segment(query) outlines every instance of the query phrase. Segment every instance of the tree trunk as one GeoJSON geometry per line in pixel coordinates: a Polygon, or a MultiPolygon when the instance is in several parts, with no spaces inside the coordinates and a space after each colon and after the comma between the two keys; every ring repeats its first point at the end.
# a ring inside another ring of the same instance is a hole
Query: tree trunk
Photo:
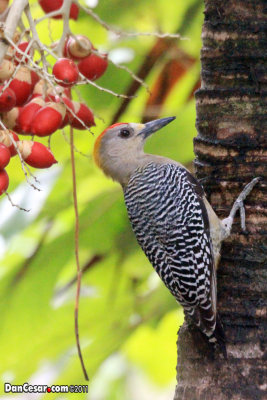
{"type": "MultiPolygon", "coordinates": [[[[256,176],[267,176],[266,160],[266,86],[266,23],[266,0],[205,0],[205,19],[202,36],[203,46],[201,54],[202,66],[202,88],[196,93],[198,137],[194,140],[196,157],[195,163],[197,176],[203,184],[210,202],[220,217],[227,217],[232,204],[246,183],[256,176]]],[[[227,340],[228,360],[218,357],[213,360],[207,357],[207,347],[200,334],[185,325],[180,329],[178,343],[177,385],[174,400],[208,400],[267,399],[267,283],[266,197],[264,193],[266,182],[262,181],[255,186],[245,203],[247,232],[241,232],[239,216],[236,218],[231,237],[224,242],[221,253],[222,257],[218,272],[218,310],[223,323],[227,340]]]]}

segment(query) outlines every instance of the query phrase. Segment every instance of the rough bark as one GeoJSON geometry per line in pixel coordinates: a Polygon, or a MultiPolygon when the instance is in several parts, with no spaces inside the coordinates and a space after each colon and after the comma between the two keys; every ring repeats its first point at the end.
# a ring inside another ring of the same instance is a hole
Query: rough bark
{"type": "MultiPolygon", "coordinates": [[[[195,141],[195,164],[197,176],[202,182],[211,203],[219,216],[226,217],[234,200],[247,182],[258,175],[266,178],[267,145],[266,100],[267,96],[266,47],[267,8],[266,0],[205,0],[205,18],[202,35],[203,45],[201,54],[202,68],[202,88],[196,93],[198,135],[195,141]]],[[[207,357],[207,347],[199,333],[184,325],[179,332],[178,349],[177,382],[175,400],[208,400],[267,399],[267,239],[266,181],[262,180],[254,189],[246,201],[246,213],[247,233],[241,232],[238,215],[235,221],[231,237],[224,243],[218,273],[218,309],[224,326],[227,339],[228,361],[216,356],[214,361],[207,357]]]]}

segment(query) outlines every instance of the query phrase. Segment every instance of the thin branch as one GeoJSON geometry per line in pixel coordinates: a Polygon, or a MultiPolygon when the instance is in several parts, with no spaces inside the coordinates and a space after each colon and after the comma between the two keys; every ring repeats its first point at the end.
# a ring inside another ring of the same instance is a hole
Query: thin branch
{"type": "Polygon", "coordinates": [[[69,23],[69,19],[70,9],[72,2],[72,0],[64,0],[62,7],[63,26],[63,30],[62,35],[55,50],[58,55],[61,56],[62,56],[64,46],[67,35],[70,33],[69,23]]]}
{"type": "MultiPolygon", "coordinates": [[[[86,158],[91,160],[92,158],[93,157],[82,152],[78,149],[77,148],[75,145],[73,145],[74,149],[75,152],[81,155],[86,158]]],[[[70,141],[67,136],[64,130],[65,129],[61,129],[61,132],[64,139],[66,143],[68,143],[70,146],[70,141]]],[[[50,135],[49,138],[51,137],[50,135]]]]}
{"type": "MultiPolygon", "coordinates": [[[[148,85],[130,69],[126,66],[124,65],[118,64],[114,62],[110,59],[108,59],[108,62],[114,65],[117,68],[126,71],[133,79],[134,80],[141,84],[141,86],[143,86],[150,95],[151,93],[148,85]]],[[[101,58],[105,58],[105,56],[98,51],[93,49],[92,48],[91,52],[101,58]]],[[[125,97],[128,98],[130,97],[125,97]]],[[[126,96],[125,94],[124,96],[126,96]]]]}
{"type": "Polygon", "coordinates": [[[108,31],[113,33],[119,37],[133,37],[146,36],[150,36],[160,38],[176,38],[182,40],[188,40],[188,38],[184,37],[183,37],[179,34],[164,33],[158,32],[129,32],[123,31],[108,24],[104,21],[96,14],[89,8],[79,3],[79,1],[75,0],[74,2],[83,10],[89,15],[104,28],[108,31]]]}
{"type": "MultiPolygon", "coordinates": [[[[109,89],[105,88],[102,87],[95,83],[95,82],[88,79],[87,79],[80,71],[79,76],[81,76],[83,80],[76,83],[78,84],[75,85],[83,85],[87,83],[96,88],[100,90],[110,94],[116,97],[121,98],[127,99],[130,97],[128,96],[123,94],[119,94],[109,89]]],[[[129,98],[132,98],[136,96],[133,96],[129,98]]]]}
{"type": "Polygon", "coordinates": [[[29,212],[30,212],[30,209],[26,209],[21,207],[18,205],[14,203],[13,202],[8,192],[5,192],[6,195],[8,199],[12,206],[17,208],[22,211],[29,212]]]}
{"type": "MultiPolygon", "coordinates": [[[[25,51],[21,51],[18,46],[17,50],[19,51],[16,51],[22,55],[22,58],[16,57],[16,52],[14,58],[19,64],[21,66],[25,61],[26,55],[29,61],[30,60],[32,63],[32,59],[30,55],[27,54],[30,53],[30,50],[34,43],[34,41],[31,37],[29,41],[29,42],[25,51]]],[[[15,46],[17,47],[16,44],[15,46]]],[[[34,53],[34,48],[33,51],[34,53]]]]}
{"type": "Polygon", "coordinates": [[[117,35],[118,34],[121,37],[125,36],[128,37],[132,37],[147,36],[159,38],[175,38],[181,40],[189,40],[189,38],[185,37],[183,37],[179,34],[174,34],[176,33],[170,34],[172,33],[151,32],[132,32],[118,31],[117,35]]]}
{"type": "MultiPolygon", "coordinates": [[[[84,102],[84,100],[79,89],[75,86],[73,86],[72,90],[75,92],[78,98],[80,103],[84,102]]],[[[104,123],[105,123],[105,119],[96,112],[98,111],[96,111],[90,107],[91,111],[93,112],[94,118],[99,120],[103,122],[104,123]]]]}
{"type": "Polygon", "coordinates": [[[22,40],[25,35],[27,39],[28,40],[32,39],[31,38],[29,34],[30,33],[30,29],[25,27],[24,23],[22,19],[22,17],[19,22],[18,27],[19,27],[21,31],[21,35],[19,41],[20,42],[21,38],[22,40]]]}
{"type": "Polygon", "coordinates": [[[111,63],[119,69],[124,70],[129,73],[129,74],[133,79],[134,80],[141,84],[141,86],[143,86],[150,95],[151,93],[151,92],[149,88],[148,84],[147,84],[132,71],[128,67],[124,65],[118,64],[109,59],[110,64],[111,63]]]}
{"type": "Polygon", "coordinates": [[[37,45],[40,50],[41,48],[42,50],[43,46],[40,40],[37,32],[35,23],[32,17],[30,10],[30,6],[28,4],[25,11],[30,27],[30,31],[31,29],[32,36],[37,45]]]}
{"type": "MultiPolygon", "coordinates": [[[[28,0],[14,0],[8,14],[5,24],[4,33],[3,31],[4,38],[10,39],[14,37],[13,36],[21,18],[23,11],[27,5],[28,4],[28,0]]],[[[8,43],[3,40],[0,43],[0,63],[1,63],[3,59],[8,47],[8,43]]]]}
{"type": "Polygon", "coordinates": [[[35,20],[35,23],[36,25],[44,20],[55,17],[56,16],[61,15],[63,13],[64,9],[64,1],[61,7],[62,8],[60,8],[49,13],[45,14],[41,17],[35,20]]]}
{"type": "Polygon", "coordinates": [[[51,20],[52,19],[48,19],[47,22],[48,26],[48,30],[49,38],[52,44],[54,41],[54,40],[52,36],[51,20]]]}
{"type": "Polygon", "coordinates": [[[75,253],[77,272],[77,282],[75,304],[74,316],[75,324],[75,333],[77,349],[80,361],[84,376],[87,381],[89,380],[85,365],[84,363],[80,345],[79,332],[78,318],[79,310],[79,301],[81,285],[82,272],[80,267],[79,252],[79,221],[78,204],[77,197],[76,176],[75,165],[74,144],[73,129],[74,128],[70,127],[70,135],[71,147],[70,145],[71,153],[72,176],[73,186],[73,197],[75,216],[75,253]]]}

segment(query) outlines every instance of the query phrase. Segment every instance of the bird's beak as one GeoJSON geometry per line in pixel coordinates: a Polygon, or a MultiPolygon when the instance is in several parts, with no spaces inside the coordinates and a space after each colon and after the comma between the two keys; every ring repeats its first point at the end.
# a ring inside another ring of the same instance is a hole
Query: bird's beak
{"type": "Polygon", "coordinates": [[[144,140],[145,139],[153,133],[157,131],[174,120],[177,117],[166,117],[168,118],[163,118],[151,121],[145,124],[144,123],[144,127],[139,133],[139,135],[143,136],[144,140]]]}

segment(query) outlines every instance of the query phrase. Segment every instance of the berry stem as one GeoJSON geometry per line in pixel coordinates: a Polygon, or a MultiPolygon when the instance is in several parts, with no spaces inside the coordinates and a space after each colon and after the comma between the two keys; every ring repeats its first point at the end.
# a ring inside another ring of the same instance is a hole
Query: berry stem
{"type": "Polygon", "coordinates": [[[77,195],[76,176],[75,165],[74,144],[73,129],[74,128],[70,127],[70,138],[71,160],[72,170],[73,192],[73,197],[75,216],[75,253],[77,272],[77,283],[76,290],[75,307],[74,314],[75,326],[75,330],[76,344],[79,357],[84,376],[87,381],[89,380],[88,376],[83,359],[80,343],[79,334],[78,316],[79,312],[79,303],[81,284],[82,272],[80,267],[79,252],[79,217],[77,195]]]}
{"type": "Polygon", "coordinates": [[[58,56],[62,57],[63,49],[65,41],[67,36],[70,32],[69,23],[69,15],[72,2],[72,0],[65,0],[63,3],[62,8],[63,26],[63,30],[61,38],[56,48],[56,52],[58,56]]]}

